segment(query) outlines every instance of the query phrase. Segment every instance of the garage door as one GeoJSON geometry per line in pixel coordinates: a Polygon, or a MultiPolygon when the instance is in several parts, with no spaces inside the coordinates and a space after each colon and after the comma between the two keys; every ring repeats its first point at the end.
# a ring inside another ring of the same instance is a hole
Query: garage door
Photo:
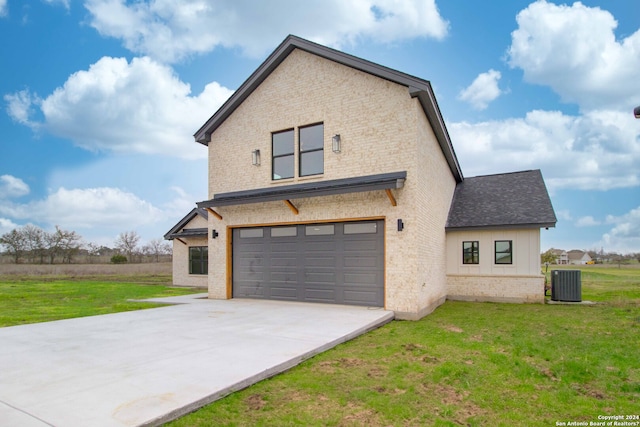
{"type": "Polygon", "coordinates": [[[372,306],[384,306],[384,221],[367,221],[361,222],[310,224],[233,229],[233,297],[255,298],[372,306]]]}

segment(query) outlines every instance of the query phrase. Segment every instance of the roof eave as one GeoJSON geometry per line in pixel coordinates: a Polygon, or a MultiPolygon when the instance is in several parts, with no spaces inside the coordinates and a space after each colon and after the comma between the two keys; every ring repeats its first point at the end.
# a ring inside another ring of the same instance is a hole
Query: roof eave
{"type": "Polygon", "coordinates": [[[462,226],[446,226],[444,231],[467,231],[490,230],[520,229],[528,229],[555,228],[556,222],[545,222],[543,223],[534,223],[512,224],[502,224],[484,225],[462,226]]]}
{"type": "Polygon", "coordinates": [[[360,192],[402,188],[406,178],[406,171],[358,177],[280,186],[259,189],[216,194],[213,199],[196,203],[199,208],[227,206],[305,198],[327,196],[360,192]]]}

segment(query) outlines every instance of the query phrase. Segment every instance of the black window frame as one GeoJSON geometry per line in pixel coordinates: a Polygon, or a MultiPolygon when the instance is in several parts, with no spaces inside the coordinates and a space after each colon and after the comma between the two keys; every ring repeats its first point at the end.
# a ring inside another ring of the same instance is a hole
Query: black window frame
{"type": "Polygon", "coordinates": [[[494,263],[497,265],[513,265],[513,240],[495,240],[494,243],[494,263]],[[508,250],[498,252],[498,243],[509,243],[508,250]],[[506,256],[502,256],[499,260],[499,254],[508,254],[508,262],[502,260],[507,258],[506,256]]]}
{"type": "Polygon", "coordinates": [[[275,181],[285,179],[290,179],[295,177],[295,130],[296,129],[292,128],[287,129],[275,132],[272,132],[271,143],[272,154],[271,159],[272,176],[272,180],[275,181]],[[284,134],[286,133],[291,133],[291,152],[279,153],[281,154],[275,154],[276,150],[274,148],[274,136],[284,134]],[[286,158],[291,158],[292,163],[290,172],[290,176],[276,176],[276,159],[284,159],[286,158]]]}
{"type": "Polygon", "coordinates": [[[208,275],[208,246],[189,246],[189,274],[200,275],[208,275]],[[194,257],[197,252],[198,256],[194,257]]]}
{"type": "Polygon", "coordinates": [[[462,256],[463,264],[468,265],[475,265],[479,264],[479,241],[462,241],[462,256]],[[467,244],[471,244],[468,249],[464,246],[467,244]]]}
{"type": "Polygon", "coordinates": [[[322,175],[324,172],[324,122],[319,122],[312,124],[298,127],[298,145],[299,149],[298,158],[298,176],[300,177],[318,175],[322,175]],[[315,147],[307,150],[302,150],[303,139],[301,134],[303,130],[318,126],[322,126],[322,136],[319,147],[315,147]],[[307,173],[303,173],[303,169],[304,165],[303,159],[303,155],[321,152],[322,156],[322,172],[307,173]]]}

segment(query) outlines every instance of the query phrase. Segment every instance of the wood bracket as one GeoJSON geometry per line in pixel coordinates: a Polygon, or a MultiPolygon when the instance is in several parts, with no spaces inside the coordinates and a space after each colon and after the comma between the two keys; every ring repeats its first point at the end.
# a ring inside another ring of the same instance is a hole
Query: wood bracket
{"type": "Polygon", "coordinates": [[[221,220],[224,218],[221,215],[212,209],[207,207],[206,210],[213,215],[219,220],[221,220]]]}
{"type": "Polygon", "coordinates": [[[397,202],[391,190],[389,189],[385,189],[385,191],[390,201],[392,206],[397,206],[397,202]]]}
{"type": "Polygon", "coordinates": [[[186,245],[188,244],[183,240],[179,238],[175,238],[175,240],[177,240],[183,244],[186,245]]]}
{"type": "Polygon", "coordinates": [[[284,200],[284,202],[291,210],[295,215],[297,215],[299,214],[299,210],[294,206],[290,200],[284,200]]]}

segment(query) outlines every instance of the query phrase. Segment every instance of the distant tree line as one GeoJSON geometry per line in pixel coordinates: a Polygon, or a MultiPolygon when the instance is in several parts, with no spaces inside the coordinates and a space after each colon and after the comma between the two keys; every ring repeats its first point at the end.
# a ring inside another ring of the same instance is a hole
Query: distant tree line
{"type": "MultiPolygon", "coordinates": [[[[606,252],[603,250],[599,251],[583,251],[588,254],[595,263],[600,264],[624,264],[631,263],[635,261],[640,262],[640,252],[622,254],[617,252],[606,252]]],[[[554,265],[558,257],[557,255],[553,253],[553,249],[550,249],[540,255],[542,264],[548,263],[554,265]]]]}
{"type": "Polygon", "coordinates": [[[45,264],[65,263],[69,264],[74,262],[78,257],[83,256],[89,263],[98,261],[108,255],[113,262],[114,255],[119,262],[143,262],[143,260],[149,260],[153,262],[159,262],[163,256],[171,255],[171,246],[162,239],[154,239],[145,245],[140,247],[140,235],[134,231],[127,231],[119,234],[114,249],[92,243],[85,243],[82,237],[77,232],[65,230],[56,225],[54,231],[48,232],[32,224],[28,224],[22,227],[16,228],[0,236],[0,245],[4,250],[4,254],[17,264],[23,262],[45,264]]]}

